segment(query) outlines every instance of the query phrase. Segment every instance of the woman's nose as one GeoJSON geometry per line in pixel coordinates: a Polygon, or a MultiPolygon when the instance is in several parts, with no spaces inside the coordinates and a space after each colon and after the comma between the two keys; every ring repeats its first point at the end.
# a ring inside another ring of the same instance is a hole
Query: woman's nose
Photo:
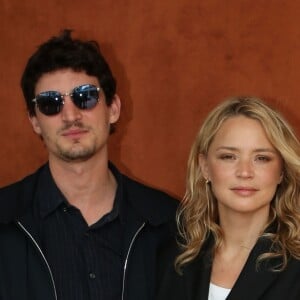
{"type": "Polygon", "coordinates": [[[253,177],[254,174],[253,163],[250,159],[243,159],[238,162],[237,167],[236,173],[238,177],[249,178],[249,177],[253,177]]]}

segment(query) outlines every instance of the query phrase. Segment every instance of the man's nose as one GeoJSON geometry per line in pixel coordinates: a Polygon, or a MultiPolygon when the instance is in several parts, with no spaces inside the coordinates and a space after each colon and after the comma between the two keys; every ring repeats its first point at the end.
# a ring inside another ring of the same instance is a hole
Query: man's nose
{"type": "Polygon", "coordinates": [[[80,109],[74,104],[70,95],[66,94],[64,96],[63,94],[64,102],[63,107],[61,113],[63,121],[68,122],[73,122],[81,119],[82,118],[82,114],[80,109]]]}

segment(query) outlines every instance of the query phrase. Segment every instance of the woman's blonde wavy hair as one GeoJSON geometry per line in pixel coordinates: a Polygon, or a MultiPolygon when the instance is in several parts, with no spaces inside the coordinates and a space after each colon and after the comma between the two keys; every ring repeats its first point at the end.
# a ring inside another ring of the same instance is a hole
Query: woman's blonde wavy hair
{"type": "Polygon", "coordinates": [[[199,131],[192,146],[188,161],[188,166],[185,195],[177,213],[177,223],[181,239],[182,253],[176,258],[175,265],[177,271],[181,272],[182,267],[197,256],[208,236],[212,236],[214,240],[213,252],[220,246],[223,240],[222,230],[218,223],[218,212],[215,198],[201,171],[199,164],[199,154],[206,156],[213,139],[222,124],[229,118],[242,115],[260,122],[272,144],[281,156],[283,163],[283,179],[277,189],[273,201],[272,199],[268,224],[266,224],[265,229],[271,224],[275,229],[271,232],[264,232],[263,236],[271,240],[273,246],[271,251],[258,257],[257,264],[263,260],[275,257],[281,258],[282,263],[273,271],[280,271],[285,269],[289,255],[300,260],[300,151],[300,144],[292,128],[283,117],[269,106],[261,99],[253,97],[235,97],[226,100],[214,109],[207,117],[199,131]]]}

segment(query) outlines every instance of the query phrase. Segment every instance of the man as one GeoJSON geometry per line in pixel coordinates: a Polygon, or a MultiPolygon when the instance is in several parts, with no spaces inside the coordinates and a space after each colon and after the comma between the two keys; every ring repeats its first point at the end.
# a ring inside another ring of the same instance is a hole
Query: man
{"type": "Polygon", "coordinates": [[[61,35],[50,39],[39,47],[29,60],[22,76],[21,84],[33,130],[41,137],[49,153],[49,161],[35,173],[18,182],[0,190],[0,298],[14,300],[53,300],[57,299],[66,300],[110,299],[145,300],[154,298],[155,282],[155,262],[159,248],[173,236],[173,224],[177,201],[162,192],[152,189],[134,181],[123,175],[108,161],[107,144],[108,137],[119,117],[121,108],[120,100],[116,92],[116,84],[109,67],[102,55],[96,42],[84,41],[72,38],[70,30],[64,30],[61,35]]]}

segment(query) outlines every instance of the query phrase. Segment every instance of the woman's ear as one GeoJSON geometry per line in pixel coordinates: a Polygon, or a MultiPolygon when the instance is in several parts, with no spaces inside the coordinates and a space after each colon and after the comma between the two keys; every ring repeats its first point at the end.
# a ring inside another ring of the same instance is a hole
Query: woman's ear
{"type": "Polygon", "coordinates": [[[209,179],[209,175],[208,168],[207,159],[205,155],[200,153],[198,156],[198,161],[201,172],[202,173],[204,178],[208,181],[211,179],[209,179]]]}
{"type": "Polygon", "coordinates": [[[278,185],[282,182],[284,176],[284,172],[283,170],[280,174],[279,178],[278,185]]]}

